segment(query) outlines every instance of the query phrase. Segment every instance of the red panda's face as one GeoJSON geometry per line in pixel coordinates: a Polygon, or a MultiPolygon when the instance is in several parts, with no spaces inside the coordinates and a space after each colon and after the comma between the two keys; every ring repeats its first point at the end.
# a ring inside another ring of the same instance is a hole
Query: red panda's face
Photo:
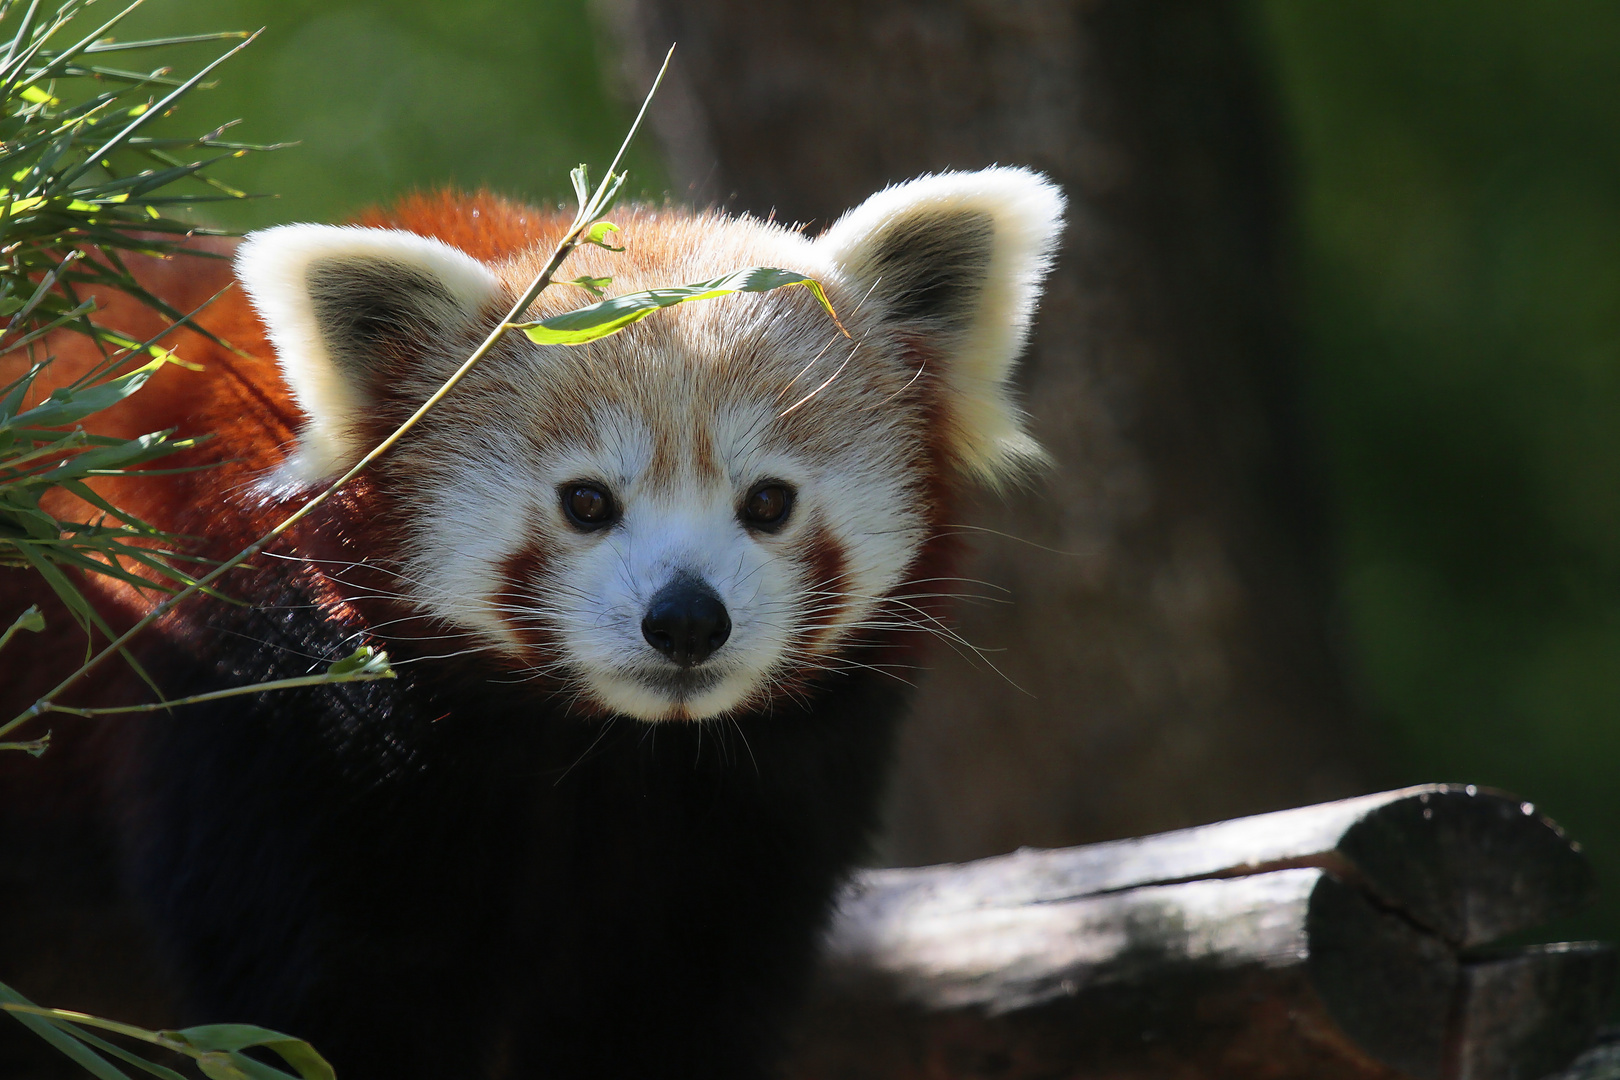
{"type": "MultiPolygon", "coordinates": [[[[967,479],[1003,477],[1035,455],[1006,390],[1056,231],[1062,202],[1047,183],[1020,170],[929,177],[879,194],[816,241],[754,220],[637,212],[624,219],[628,253],[581,252],[570,272],[614,277],[614,293],[706,279],[749,265],[777,265],[812,275],[825,284],[851,336],[846,339],[802,289],[683,305],[588,347],[538,347],[511,333],[384,465],[407,504],[397,548],[406,592],[430,616],[477,638],[502,666],[598,710],[650,720],[713,718],[799,693],[824,671],[859,669],[871,643],[900,630],[936,631],[913,596],[949,590],[916,579],[919,553],[944,524],[938,495],[967,479]]],[[[547,251],[490,267],[414,234],[296,226],[250,237],[238,269],[266,321],[293,390],[310,417],[299,446],[271,483],[286,491],[335,474],[361,454],[356,418],[392,395],[419,402],[464,358],[494,312],[519,292],[547,251]],[[412,328],[413,357],[402,371],[398,343],[378,341],[377,326],[412,328]]],[[[551,289],[537,309],[546,315],[589,299],[551,289]]]]}
{"type": "Polygon", "coordinates": [[[907,620],[893,600],[933,527],[927,428],[919,400],[904,397],[912,370],[873,326],[865,341],[846,341],[813,303],[787,296],[690,309],[585,350],[510,346],[424,430],[412,468],[415,501],[404,576],[424,604],[458,625],[477,627],[528,672],[555,678],[597,707],[645,719],[714,716],[764,700],[815,671],[849,667],[855,637],[907,620]]]}

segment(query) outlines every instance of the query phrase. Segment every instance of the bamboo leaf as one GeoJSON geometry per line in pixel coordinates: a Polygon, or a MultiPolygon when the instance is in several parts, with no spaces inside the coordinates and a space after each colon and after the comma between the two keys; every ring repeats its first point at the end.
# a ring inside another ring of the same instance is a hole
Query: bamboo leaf
{"type": "MultiPolygon", "coordinates": [[[[119,1059],[130,1065],[162,1080],[187,1080],[181,1073],[162,1065],[147,1060],[134,1053],[91,1033],[75,1029],[73,1034],[91,1047],[119,1059]]],[[[61,1025],[67,1027],[72,1025],[61,1025]]]]}
{"type": "Polygon", "coordinates": [[[40,474],[37,479],[48,482],[115,470],[119,471],[188,448],[194,444],[194,440],[169,441],[170,431],[160,431],[79,453],[57,468],[40,474]]]}
{"type": "Polygon", "coordinates": [[[349,676],[359,674],[383,678],[395,678],[387,652],[377,650],[368,645],[359,647],[350,655],[331,664],[326,672],[330,676],[349,676]]]}
{"type": "MultiPolygon", "coordinates": [[[[30,73],[27,83],[32,83],[53,77],[73,58],[88,49],[143,3],[145,0],[136,0],[78,42],[57,54],[46,64],[36,71],[30,73]]],[[[53,30],[64,26],[70,17],[70,9],[66,7],[58,11],[58,20],[53,30]]]]}
{"type": "MultiPolygon", "coordinates": [[[[237,1055],[224,1052],[212,1052],[200,1055],[195,1059],[201,1072],[210,1080],[256,1080],[244,1069],[238,1066],[237,1055]]],[[[268,1067],[273,1076],[278,1075],[282,1077],[287,1075],[268,1067]]]]}
{"type": "MultiPolygon", "coordinates": [[[[27,545],[19,545],[15,548],[25,561],[44,578],[81,626],[99,631],[110,640],[116,640],[116,634],[67,576],[55,565],[35,552],[27,545]]],[[[139,678],[162,699],[163,693],[151,676],[127,649],[120,648],[120,655],[139,678]]],[[[120,576],[116,568],[98,564],[92,569],[113,576],[120,576]]],[[[59,561],[70,562],[74,560],[58,557],[59,561]]],[[[80,558],[79,562],[86,563],[90,561],[80,558]]]]}
{"type": "Polygon", "coordinates": [[[582,237],[583,242],[602,247],[610,251],[622,252],[626,249],[622,246],[614,246],[606,241],[606,236],[610,233],[621,233],[620,228],[615,224],[606,220],[595,222],[582,237]]]}
{"type": "Polygon", "coordinates": [[[70,172],[61,177],[53,187],[53,193],[61,190],[95,164],[103,160],[153,116],[162,115],[169,105],[198,83],[210,72],[249,45],[257,38],[256,32],[208,64],[173,90],[156,104],[150,111],[144,111],[99,149],[87,156],[86,160],[70,172]]]}
{"type": "Polygon", "coordinates": [[[208,1076],[262,1078],[266,1080],[287,1077],[286,1073],[240,1055],[237,1051],[253,1047],[263,1047],[275,1053],[295,1069],[300,1080],[336,1080],[329,1063],[307,1042],[282,1033],[251,1025],[239,1024],[217,1024],[161,1033],[203,1053],[198,1064],[208,1076]],[[209,1072],[209,1063],[221,1071],[209,1072]],[[206,1065],[204,1058],[213,1059],[206,1065]]]}
{"type": "Polygon", "coordinates": [[[570,178],[578,203],[581,208],[585,207],[590,200],[590,188],[587,164],[582,163],[570,171],[570,178]]]}
{"type": "Polygon", "coordinates": [[[606,213],[614,204],[629,174],[623,172],[614,172],[611,168],[606,175],[602,184],[586,209],[586,218],[593,219],[606,213]]]}
{"type": "Polygon", "coordinates": [[[94,311],[96,306],[94,300],[87,300],[58,315],[47,324],[37,327],[21,337],[4,343],[0,348],[0,354],[13,352],[47,335],[55,330],[81,320],[94,311]]]}
{"type": "Polygon", "coordinates": [[[796,272],[771,267],[750,267],[712,280],[679,287],[655,289],[621,295],[588,307],[531,323],[513,324],[535,343],[550,345],[578,345],[608,337],[659,310],[679,304],[739,293],[762,293],[789,286],[803,286],[813,294],[841,331],[848,336],[819,282],[796,272]]]}
{"type": "Polygon", "coordinates": [[[600,298],[605,296],[605,289],[612,284],[612,277],[598,277],[583,276],[565,282],[585,289],[600,298]]]}
{"type": "Polygon", "coordinates": [[[245,31],[224,31],[218,32],[120,42],[116,41],[99,41],[85,48],[85,53],[92,54],[120,51],[140,50],[177,45],[229,40],[241,40],[249,36],[245,31]]]}
{"type": "Polygon", "coordinates": [[[92,1033],[71,1022],[59,1017],[55,1022],[59,1029],[67,1032],[93,1049],[109,1055],[162,1080],[187,1080],[180,1073],[159,1064],[146,1060],[138,1055],[92,1033]]]}
{"type": "Polygon", "coordinates": [[[100,1080],[130,1080],[127,1074],[110,1063],[71,1034],[63,1031],[45,1017],[13,1008],[19,1006],[32,1007],[33,1003],[8,986],[0,983],[0,1008],[8,1012],[20,1022],[100,1080]]]}
{"type": "Polygon", "coordinates": [[[78,390],[59,388],[43,403],[18,415],[9,422],[0,421],[6,427],[52,428],[71,423],[107,408],[137,392],[166,361],[159,358],[121,376],[78,390]]]}
{"type": "Polygon", "coordinates": [[[0,634],[0,650],[6,645],[16,633],[24,630],[37,633],[45,629],[45,620],[37,605],[30,605],[22,614],[18,616],[6,630],[0,634]]]}

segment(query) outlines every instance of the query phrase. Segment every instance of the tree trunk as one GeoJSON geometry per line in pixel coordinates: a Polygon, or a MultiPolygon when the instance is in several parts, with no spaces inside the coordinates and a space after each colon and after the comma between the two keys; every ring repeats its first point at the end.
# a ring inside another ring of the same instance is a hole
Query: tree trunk
{"type": "Polygon", "coordinates": [[[1274,122],[1240,5],[1229,0],[724,0],[599,0],[599,10],[623,47],[627,84],[644,88],[669,42],[679,42],[674,68],[653,114],[680,195],[822,228],[875,189],[929,170],[1027,163],[1059,180],[1072,199],[1068,229],[1022,376],[1034,432],[1059,463],[1031,492],[981,502],[962,524],[976,531],[977,558],[968,575],[1009,591],[1010,604],[963,605],[959,628],[989,659],[941,655],[925,679],[903,750],[884,857],[909,864],[973,858],[1027,844],[1056,846],[1153,831],[1340,796],[1365,787],[1357,737],[1327,630],[1327,572],[1309,462],[1298,428],[1297,374],[1287,315],[1286,219],[1274,122]]]}

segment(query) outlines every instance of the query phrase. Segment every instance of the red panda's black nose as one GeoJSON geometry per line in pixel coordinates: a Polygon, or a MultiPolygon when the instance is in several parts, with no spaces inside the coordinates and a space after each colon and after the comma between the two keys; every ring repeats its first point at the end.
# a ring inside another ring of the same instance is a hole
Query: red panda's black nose
{"type": "Polygon", "coordinates": [[[643,635],[649,644],[680,666],[689,667],[702,663],[722,646],[730,635],[731,623],[724,604],[711,588],[696,578],[682,577],[670,582],[653,597],[642,623],[643,635]]]}

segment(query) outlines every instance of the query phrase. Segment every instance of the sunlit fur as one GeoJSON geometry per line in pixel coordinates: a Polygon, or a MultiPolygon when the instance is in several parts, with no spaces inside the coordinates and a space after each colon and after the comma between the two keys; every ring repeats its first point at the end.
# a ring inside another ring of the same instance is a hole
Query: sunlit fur
{"type": "MultiPolygon", "coordinates": [[[[1038,457],[1007,386],[1059,225],[1063,201],[1048,183],[1021,169],[928,177],[881,192],[819,239],[754,219],[642,209],[620,216],[627,252],[585,248],[569,262],[568,275],[612,276],[614,293],[706,280],[752,264],[794,269],[823,282],[849,336],[800,288],[682,305],[587,347],[539,347],[511,333],[400,449],[393,468],[411,503],[398,553],[401,589],[427,613],[503,655],[520,675],[553,682],[586,708],[648,720],[708,718],[767,704],[873,628],[907,621],[889,601],[939,523],[934,496],[941,482],[1002,481],[1038,457]],[[683,671],[643,640],[641,622],[653,594],[679,575],[696,576],[718,593],[733,622],[729,641],[704,664],[683,671]],[[582,479],[605,484],[624,511],[614,527],[584,533],[563,515],[558,487],[582,479]],[[791,516],[778,532],[751,531],[738,517],[747,490],[769,478],[797,492],[791,516]]],[[[337,474],[365,450],[392,401],[419,402],[435,389],[539,270],[550,251],[539,247],[485,266],[446,244],[397,231],[295,225],[250,236],[236,263],[307,419],[296,450],[266,480],[265,491],[284,496],[337,474]],[[410,344],[379,346],[374,366],[354,363],[353,328],[322,323],[322,289],[328,306],[380,303],[388,319],[408,321],[410,344]],[[378,299],[363,294],[396,272],[415,283],[378,299]]],[[[592,299],[566,284],[547,291],[535,314],[568,310],[592,299]]]]}
{"type": "Polygon", "coordinates": [[[311,302],[307,278],[311,264],[333,258],[372,262],[401,270],[418,270],[446,287],[445,304],[431,315],[441,323],[462,313],[475,314],[497,293],[500,284],[483,264],[448,245],[403,231],[300,225],[270,230],[245,243],[236,256],[237,273],[256,306],[267,315],[266,328],[289,390],[307,418],[295,453],[274,473],[271,484],[295,485],[299,479],[335,475],[369,448],[355,446],[350,417],[370,404],[360,382],[335,357],[311,302]]]}
{"type": "Polygon", "coordinates": [[[931,320],[945,361],[940,372],[941,422],[948,425],[952,464],[994,488],[1046,463],[1045,454],[1024,429],[1023,414],[1014,401],[1011,376],[1015,360],[1023,349],[1062,221],[1064,201],[1057,189],[1022,168],[993,168],[972,172],[945,173],[891,186],[842,216],[817,243],[847,279],[876,284],[881,300],[886,272],[892,284],[895,270],[928,274],[928,250],[951,252],[955,241],[951,230],[978,214],[992,223],[976,297],[960,322],[936,314],[931,320]],[[897,266],[885,262],[895,240],[904,249],[897,266]]]}

